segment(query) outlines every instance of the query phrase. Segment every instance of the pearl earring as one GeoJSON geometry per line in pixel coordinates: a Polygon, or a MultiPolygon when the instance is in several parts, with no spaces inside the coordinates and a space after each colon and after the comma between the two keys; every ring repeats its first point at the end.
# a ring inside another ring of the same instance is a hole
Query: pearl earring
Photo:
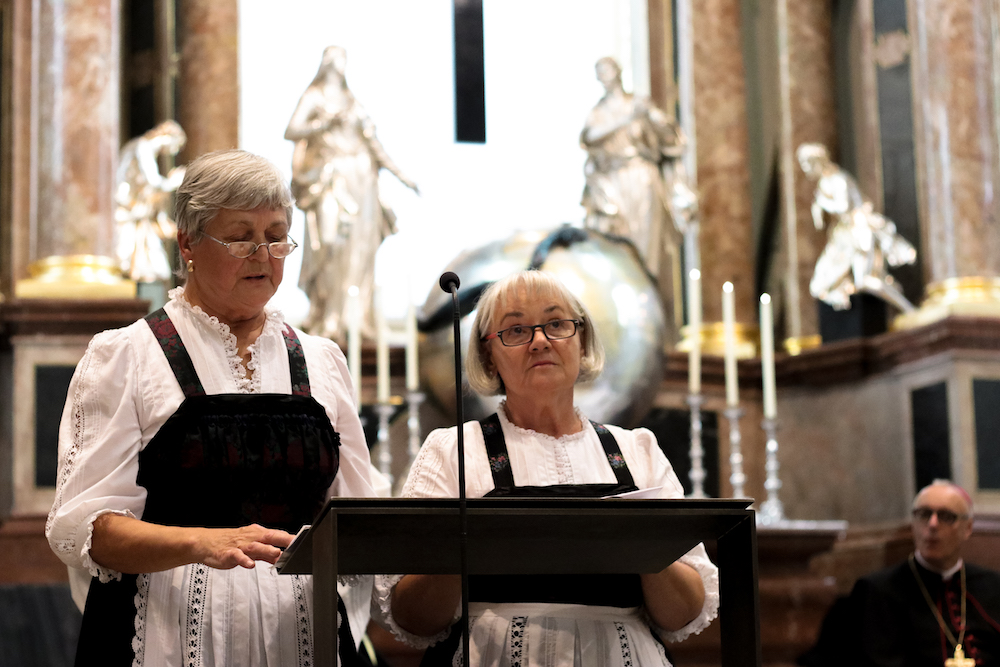
{"type": "Polygon", "coordinates": [[[187,259],[187,270],[190,274],[194,272],[194,264],[193,259],[189,259],[188,261],[187,259]]]}

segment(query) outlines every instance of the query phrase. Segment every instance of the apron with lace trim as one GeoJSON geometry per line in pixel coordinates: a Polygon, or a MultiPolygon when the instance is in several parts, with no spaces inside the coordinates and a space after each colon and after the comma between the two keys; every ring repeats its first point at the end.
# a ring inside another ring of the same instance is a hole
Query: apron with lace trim
{"type": "MultiPolygon", "coordinates": [[[[286,325],[283,335],[288,353],[292,394],[206,394],[183,342],[166,312],[162,309],[145,317],[186,397],[138,457],[137,483],[148,491],[142,521],[164,525],[216,528],[232,528],[255,523],[293,533],[312,520],[324,504],[328,490],[338,472],[340,439],[322,406],[312,397],[304,354],[296,332],[286,325]]],[[[96,577],[91,581],[76,658],[76,665],[132,665],[136,657],[132,642],[137,633],[137,575],[122,574],[121,580],[101,584],[96,577]]],[[[343,655],[355,647],[343,607],[340,640],[344,665],[352,664],[357,656],[343,655]]],[[[183,647],[186,665],[193,661],[187,647],[183,647]]]]}

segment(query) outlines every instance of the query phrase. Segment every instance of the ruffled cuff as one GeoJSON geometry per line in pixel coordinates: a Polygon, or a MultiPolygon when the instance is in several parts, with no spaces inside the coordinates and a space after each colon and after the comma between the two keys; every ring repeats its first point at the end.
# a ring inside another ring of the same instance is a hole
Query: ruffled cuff
{"type": "Polygon", "coordinates": [[[693,634],[700,634],[718,616],[719,600],[719,591],[718,568],[705,556],[693,555],[689,552],[677,560],[695,569],[701,577],[705,592],[705,600],[700,614],[688,624],[676,631],[670,631],[654,626],[657,633],[665,642],[676,643],[682,641],[693,634]]]}
{"type": "MultiPolygon", "coordinates": [[[[405,575],[375,575],[373,591],[372,618],[382,626],[392,632],[398,640],[407,645],[419,649],[425,649],[447,638],[450,633],[450,627],[431,637],[424,637],[412,634],[399,626],[392,617],[391,607],[394,588],[405,575]]],[[[453,623],[459,619],[460,615],[454,618],[453,623]]]]}
{"type": "Polygon", "coordinates": [[[100,565],[93,561],[90,555],[92,544],[94,526],[94,522],[101,516],[105,514],[114,514],[135,519],[135,515],[129,510],[103,510],[95,513],[88,521],[87,526],[87,536],[80,554],[82,568],[87,570],[92,577],[98,577],[101,583],[107,583],[113,580],[121,580],[121,573],[115,570],[100,565]]]}

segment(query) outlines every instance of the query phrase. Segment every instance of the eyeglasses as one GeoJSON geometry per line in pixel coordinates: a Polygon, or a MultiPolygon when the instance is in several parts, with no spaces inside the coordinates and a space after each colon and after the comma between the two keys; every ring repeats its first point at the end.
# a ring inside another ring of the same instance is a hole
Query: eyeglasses
{"type": "Polygon", "coordinates": [[[575,335],[578,329],[583,326],[583,322],[575,319],[561,319],[538,325],[516,325],[500,331],[486,335],[480,340],[485,341],[495,338],[499,338],[502,344],[509,347],[525,345],[534,339],[535,330],[540,329],[548,340],[558,340],[570,338],[575,335]]]}
{"type": "Polygon", "coordinates": [[[958,514],[952,511],[945,509],[934,509],[923,507],[912,509],[912,515],[914,519],[922,523],[929,523],[931,517],[937,514],[939,524],[948,526],[952,525],[959,519],[968,519],[968,514],[958,514]]]}
{"type": "Polygon", "coordinates": [[[283,259],[292,253],[298,244],[290,237],[285,242],[256,243],[249,241],[224,242],[212,236],[205,233],[204,236],[226,247],[230,255],[236,258],[242,259],[247,258],[255,254],[261,246],[265,246],[269,252],[270,256],[276,259],[283,259]]]}

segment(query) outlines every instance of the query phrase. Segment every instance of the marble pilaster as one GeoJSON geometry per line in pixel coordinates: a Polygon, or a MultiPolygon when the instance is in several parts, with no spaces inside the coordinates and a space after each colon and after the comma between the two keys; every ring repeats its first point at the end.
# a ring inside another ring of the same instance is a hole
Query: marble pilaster
{"type": "Polygon", "coordinates": [[[703,322],[721,322],[721,288],[724,282],[733,281],[736,291],[736,322],[751,325],[757,321],[754,290],[754,244],[751,220],[749,152],[745,71],[741,46],[741,0],[699,0],[690,4],[690,38],[693,42],[693,109],[695,133],[697,183],[701,210],[701,233],[700,244],[704,315],[703,322]]]}
{"type": "Polygon", "coordinates": [[[239,139],[238,38],[238,0],[186,0],[180,4],[180,81],[181,91],[178,97],[178,121],[187,133],[187,142],[179,161],[184,162],[210,151],[238,147],[239,139]]]}
{"type": "Polygon", "coordinates": [[[786,306],[797,311],[786,314],[786,333],[790,347],[818,344],[819,325],[816,304],[809,291],[809,284],[817,259],[825,244],[826,232],[815,230],[810,211],[816,184],[802,173],[794,154],[797,147],[805,142],[818,142],[834,150],[837,142],[831,2],[812,0],[777,0],[779,52],[779,85],[783,99],[782,107],[780,154],[783,212],[786,228],[785,243],[794,237],[795,247],[786,251],[786,306]]]}
{"type": "Polygon", "coordinates": [[[35,49],[32,77],[31,167],[28,254],[31,261],[53,256],[113,254],[113,196],[119,139],[119,84],[120,0],[41,0],[33,4],[32,39],[35,49]]]}
{"type": "Polygon", "coordinates": [[[1000,74],[997,38],[1000,7],[992,0],[910,0],[908,8],[913,57],[915,137],[922,234],[921,247],[927,291],[921,318],[929,318],[984,309],[1000,316],[1000,146],[998,142],[998,81],[1000,74]]]}

